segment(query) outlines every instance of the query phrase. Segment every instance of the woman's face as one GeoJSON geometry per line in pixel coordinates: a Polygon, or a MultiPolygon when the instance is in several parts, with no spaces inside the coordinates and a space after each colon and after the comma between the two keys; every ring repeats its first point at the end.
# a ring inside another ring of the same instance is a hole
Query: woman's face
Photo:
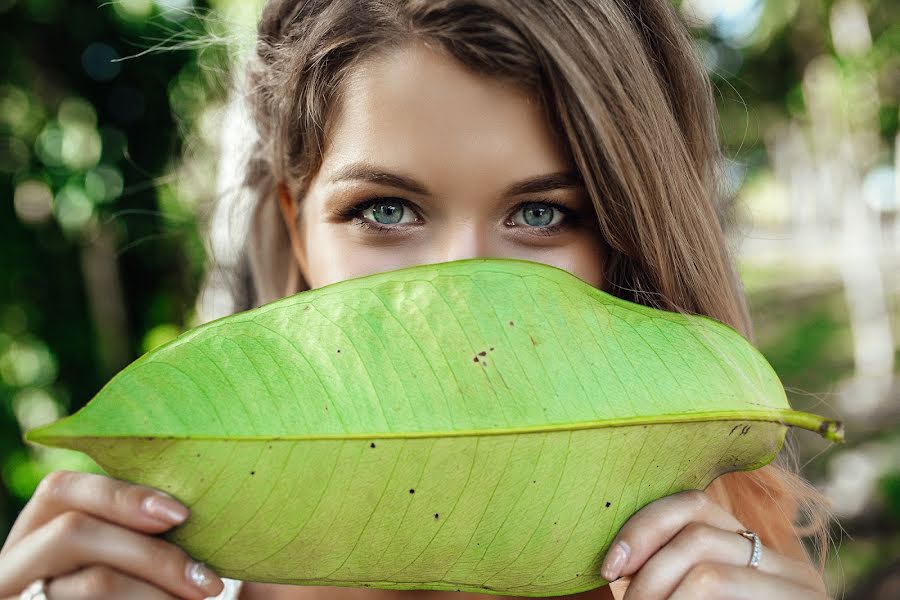
{"type": "Polygon", "coordinates": [[[468,71],[455,61],[419,44],[366,62],[354,71],[331,130],[321,165],[300,205],[299,232],[289,223],[296,258],[311,289],[346,279],[407,266],[477,257],[506,257],[527,259],[560,267],[598,288],[602,279],[601,240],[593,209],[564,150],[543,117],[537,102],[515,87],[468,71]]]}

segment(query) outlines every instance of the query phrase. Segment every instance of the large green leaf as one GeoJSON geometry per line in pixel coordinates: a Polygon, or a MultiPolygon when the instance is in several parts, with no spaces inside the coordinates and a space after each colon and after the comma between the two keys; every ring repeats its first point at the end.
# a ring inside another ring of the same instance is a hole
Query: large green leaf
{"type": "Polygon", "coordinates": [[[555,267],[523,260],[491,258],[424,265],[343,281],[205,324],[147,354],[119,373],[78,413],[27,434],[28,441],[82,450],[114,477],[167,490],[192,508],[192,518],[167,536],[226,577],[279,583],[468,591],[530,596],[571,594],[604,585],[598,569],[611,538],[630,515],[654,499],[686,489],[701,489],[725,471],[757,468],[771,461],[781,448],[788,425],[798,425],[840,440],[840,423],[790,410],[780,381],[762,355],[734,330],[712,319],[660,311],[618,299],[555,267]]]}

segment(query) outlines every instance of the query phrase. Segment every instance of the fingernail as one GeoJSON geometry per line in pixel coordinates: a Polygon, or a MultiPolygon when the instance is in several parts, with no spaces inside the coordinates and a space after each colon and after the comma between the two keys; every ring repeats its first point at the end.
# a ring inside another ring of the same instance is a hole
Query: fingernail
{"type": "Polygon", "coordinates": [[[216,574],[204,564],[199,562],[190,562],[187,571],[187,576],[189,581],[203,592],[213,596],[219,594],[224,588],[224,584],[216,574]]]}
{"type": "Polygon", "coordinates": [[[602,577],[608,581],[613,581],[618,578],[627,561],[630,554],[630,548],[626,542],[618,540],[607,553],[601,571],[602,577]]]}
{"type": "Polygon", "coordinates": [[[154,494],[147,497],[143,503],[143,510],[152,517],[173,524],[180,524],[186,519],[189,513],[188,509],[173,498],[157,494],[154,494]]]}

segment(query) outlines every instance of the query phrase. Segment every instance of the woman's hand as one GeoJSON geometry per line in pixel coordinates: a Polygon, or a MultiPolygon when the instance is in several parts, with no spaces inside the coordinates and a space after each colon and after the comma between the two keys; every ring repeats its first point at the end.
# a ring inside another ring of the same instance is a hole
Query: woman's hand
{"type": "Polygon", "coordinates": [[[623,600],[695,600],[710,599],[827,600],[827,592],[819,574],[806,562],[778,554],[763,545],[759,567],[755,569],[747,567],[751,555],[752,542],[737,532],[747,528],[705,492],[693,490],[678,493],[652,502],[631,516],[618,533],[604,560],[600,575],[611,581],[627,575],[632,577],[623,600]]]}
{"type": "Polygon", "coordinates": [[[195,562],[178,546],[153,536],[163,532],[185,520],[190,512],[172,497],[156,489],[134,485],[97,474],[55,471],[44,478],[14,524],[0,554],[0,598],[14,598],[33,581],[39,578],[50,578],[46,588],[47,600],[62,600],[96,598],[140,600],[186,599],[197,600],[220,593],[224,586],[221,580],[205,566],[195,562]]]}

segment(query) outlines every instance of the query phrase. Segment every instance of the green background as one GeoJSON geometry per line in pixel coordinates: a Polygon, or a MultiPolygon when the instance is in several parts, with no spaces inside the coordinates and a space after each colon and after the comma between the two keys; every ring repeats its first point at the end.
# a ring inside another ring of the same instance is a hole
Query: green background
{"type": "MultiPolygon", "coordinates": [[[[200,236],[215,190],[215,153],[231,55],[252,42],[256,3],[131,0],[99,4],[57,0],[0,0],[0,55],[4,56],[0,86],[0,429],[0,540],[44,474],[58,468],[92,468],[79,453],[22,445],[21,432],[77,410],[122,366],[196,324],[194,305],[208,254],[200,236]]],[[[898,393],[900,223],[897,198],[898,98],[900,91],[900,9],[886,1],[761,0],[679,2],[713,78],[735,202],[732,240],[751,305],[759,346],[783,380],[794,408],[846,419],[848,443],[829,448],[813,434],[793,433],[805,475],[830,496],[837,512],[827,579],[833,596],[872,599],[895,597],[900,586],[900,408],[898,393]]]]}

